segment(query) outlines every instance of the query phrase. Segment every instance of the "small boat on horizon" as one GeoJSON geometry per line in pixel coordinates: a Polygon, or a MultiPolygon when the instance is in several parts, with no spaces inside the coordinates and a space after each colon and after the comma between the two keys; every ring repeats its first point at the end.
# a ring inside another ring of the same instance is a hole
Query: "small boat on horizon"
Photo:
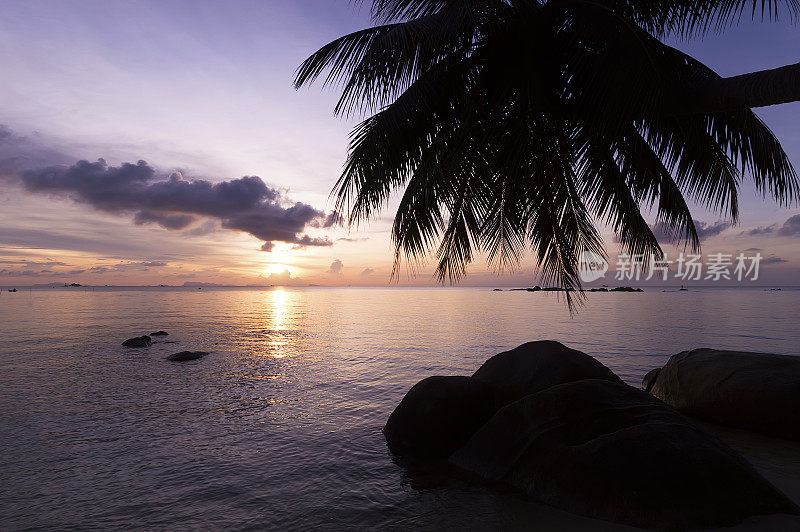
{"type": "Polygon", "coordinates": [[[10,292],[17,292],[17,289],[15,288],[7,290],[10,292]]]}

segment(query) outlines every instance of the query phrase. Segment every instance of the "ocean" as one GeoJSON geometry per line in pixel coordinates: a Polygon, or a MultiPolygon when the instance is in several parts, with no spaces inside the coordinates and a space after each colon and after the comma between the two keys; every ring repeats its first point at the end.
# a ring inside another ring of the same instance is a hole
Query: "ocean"
{"type": "Polygon", "coordinates": [[[573,516],[440,467],[405,463],[388,453],[380,428],[410,386],[429,375],[471,374],[488,357],[531,340],[553,339],[596,357],[632,385],[640,386],[642,375],[682,350],[704,347],[800,354],[800,290],[704,288],[682,292],[652,287],[641,293],[592,293],[574,318],[556,293],[495,292],[490,288],[302,288],[232,289],[206,288],[60,288],[1,293],[0,302],[0,525],[3,530],[65,529],[106,530],[142,527],[158,530],[358,528],[423,529],[559,527],[580,530],[616,530],[622,527],[573,516]],[[148,348],[130,349],[120,346],[123,340],[162,329],[170,333],[148,348]],[[168,354],[188,349],[212,352],[200,360],[175,364],[164,359],[168,354]]]}

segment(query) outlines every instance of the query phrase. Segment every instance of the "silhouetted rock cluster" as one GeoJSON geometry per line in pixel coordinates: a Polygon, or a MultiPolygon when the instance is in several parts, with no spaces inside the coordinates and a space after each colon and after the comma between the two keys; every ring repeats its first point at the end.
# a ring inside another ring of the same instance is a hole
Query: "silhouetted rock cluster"
{"type": "MultiPolygon", "coordinates": [[[[678,529],[734,525],[754,516],[777,514],[800,514],[800,510],[756,471],[743,457],[673,408],[643,391],[627,385],[594,358],[553,341],[530,342],[491,358],[470,377],[428,377],[413,387],[390,417],[383,431],[392,452],[412,457],[439,457],[488,481],[506,484],[541,502],[581,515],[649,528],[678,529]]],[[[656,386],[665,370],[650,375],[656,386]]]]}
{"type": "MultiPolygon", "coordinates": [[[[166,336],[169,334],[165,331],[158,331],[148,335],[127,339],[121,344],[126,347],[139,348],[148,347],[152,345],[152,340],[151,336],[166,336]]],[[[209,352],[201,351],[190,351],[186,350],[167,356],[166,360],[177,362],[182,362],[200,359],[209,354],[209,352]]],[[[158,343],[174,343],[176,342],[165,341],[164,341],[158,343]]]]}
{"type": "Polygon", "coordinates": [[[673,355],[664,367],[650,372],[644,377],[643,388],[673,407],[687,414],[716,423],[753,431],[785,439],[800,440],[800,357],[772,354],[716,350],[712,349],[698,349],[673,355]]]}

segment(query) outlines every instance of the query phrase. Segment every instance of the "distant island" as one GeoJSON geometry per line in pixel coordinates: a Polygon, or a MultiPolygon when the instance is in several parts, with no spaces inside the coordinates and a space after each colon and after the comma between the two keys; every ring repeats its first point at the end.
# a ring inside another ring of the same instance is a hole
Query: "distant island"
{"type": "MultiPolygon", "coordinates": [[[[518,291],[537,292],[541,291],[546,292],[553,292],[574,291],[574,288],[548,287],[543,288],[537,285],[537,286],[526,288],[513,288],[505,290],[496,287],[493,291],[518,291]]],[[[643,289],[639,288],[635,288],[628,286],[623,286],[612,288],[605,287],[585,289],[584,292],[643,292],[643,289]]]]}

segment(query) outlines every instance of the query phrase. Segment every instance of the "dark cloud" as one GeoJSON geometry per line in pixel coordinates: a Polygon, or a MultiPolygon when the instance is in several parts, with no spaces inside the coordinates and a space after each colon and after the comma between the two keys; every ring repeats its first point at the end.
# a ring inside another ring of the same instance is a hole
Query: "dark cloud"
{"type": "Polygon", "coordinates": [[[768,257],[761,260],[761,265],[775,264],[788,262],[788,260],[773,255],[773,256],[768,257]]]}
{"type": "Polygon", "coordinates": [[[327,214],[301,202],[291,202],[277,189],[269,187],[256,175],[219,182],[196,179],[186,180],[178,171],[166,177],[158,175],[155,169],[144,161],[111,166],[102,159],[92,162],[83,160],[71,165],[63,164],[71,159],[62,150],[51,147],[55,142],[43,140],[40,135],[20,136],[4,125],[0,125],[0,176],[21,182],[25,189],[31,192],[66,196],[77,202],[89,205],[95,209],[114,214],[131,214],[136,224],[155,224],[169,230],[186,230],[204,217],[213,223],[213,227],[205,224],[197,228],[198,233],[184,232],[189,235],[211,233],[218,227],[247,233],[267,242],[288,242],[300,247],[333,245],[328,239],[312,237],[304,233],[305,227],[328,228],[336,222],[336,212],[327,214]]]}
{"type": "Polygon", "coordinates": [[[323,219],[319,219],[312,222],[308,225],[315,227],[330,228],[338,222],[338,214],[336,211],[332,211],[323,219]]]}
{"type": "Polygon", "coordinates": [[[261,249],[270,250],[272,242],[286,242],[302,246],[331,246],[331,240],[311,237],[303,233],[306,226],[327,227],[332,221],[331,216],[304,203],[289,203],[279,190],[269,187],[258,176],[249,176],[216,183],[200,179],[187,180],[177,171],[165,179],[157,177],[155,169],[143,161],[110,167],[102,158],[95,162],[81,161],[69,167],[55,166],[19,172],[19,178],[26,190],[39,193],[66,194],[75,201],[87,204],[98,210],[110,213],[132,213],[136,224],[157,224],[169,230],[186,229],[200,217],[217,219],[223,228],[247,233],[267,242],[261,249]]]}
{"type": "Polygon", "coordinates": [[[193,216],[185,214],[175,214],[156,212],[146,210],[135,213],[134,222],[138,225],[151,223],[155,223],[169,230],[179,230],[187,228],[194,223],[197,219],[193,216]]]}
{"type": "Polygon", "coordinates": [[[769,226],[762,226],[740,233],[743,235],[750,235],[752,236],[770,234],[776,234],[780,236],[793,236],[800,235],[800,214],[791,217],[785,221],[782,225],[776,224],[769,226]]]}
{"type": "MultiPolygon", "coordinates": [[[[307,235],[303,235],[293,248],[294,250],[304,248],[308,246],[331,246],[334,244],[327,237],[323,238],[311,237],[307,235]]],[[[264,250],[263,247],[262,245],[262,250],[264,250]]]]}
{"type": "Polygon", "coordinates": [[[800,235],[800,214],[798,214],[789,218],[778,230],[778,234],[782,236],[791,236],[800,235]]]}
{"type": "MultiPolygon", "coordinates": [[[[720,234],[723,231],[732,226],[728,222],[720,221],[712,224],[697,220],[693,220],[698,237],[701,241],[720,234]]],[[[677,243],[677,239],[673,233],[669,231],[668,227],[663,221],[649,226],[659,243],[664,244],[673,244],[677,243]]],[[[619,236],[615,235],[613,240],[616,244],[620,242],[619,236]]]]}
{"type": "Polygon", "coordinates": [[[361,276],[363,277],[367,277],[373,274],[376,271],[372,268],[368,268],[370,267],[366,268],[361,272],[361,276]]]}
{"type": "Polygon", "coordinates": [[[740,235],[745,235],[754,236],[768,234],[774,233],[777,226],[760,226],[762,227],[757,227],[753,229],[740,233],[740,235]]]}
{"type": "Polygon", "coordinates": [[[698,236],[702,240],[718,235],[723,231],[731,226],[731,224],[727,222],[721,221],[711,224],[695,220],[695,224],[698,236]]]}
{"type": "MultiPolygon", "coordinates": [[[[731,226],[728,222],[720,221],[712,224],[694,219],[695,226],[698,237],[701,241],[717,235],[731,226]]],[[[656,237],[660,243],[676,243],[676,238],[668,230],[666,224],[660,222],[651,226],[656,237]]]]}

